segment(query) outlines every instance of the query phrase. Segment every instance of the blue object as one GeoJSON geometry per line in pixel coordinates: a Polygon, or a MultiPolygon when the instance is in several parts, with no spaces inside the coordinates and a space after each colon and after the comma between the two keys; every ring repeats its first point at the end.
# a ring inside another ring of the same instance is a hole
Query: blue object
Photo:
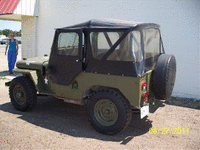
{"type": "Polygon", "coordinates": [[[16,51],[17,50],[16,47],[16,40],[14,39],[12,43],[11,39],[9,39],[9,46],[8,44],[9,48],[8,46],[8,51],[16,51]]]}
{"type": "Polygon", "coordinates": [[[9,38],[9,46],[7,55],[8,57],[7,56],[8,60],[8,64],[9,72],[10,73],[13,71],[17,57],[16,54],[17,49],[16,48],[16,41],[15,39],[12,43],[10,39],[9,38]]]}
{"type": "Polygon", "coordinates": [[[13,71],[15,64],[17,56],[16,55],[16,51],[8,51],[8,55],[7,53],[8,59],[8,64],[9,72],[11,73],[13,71]]]}

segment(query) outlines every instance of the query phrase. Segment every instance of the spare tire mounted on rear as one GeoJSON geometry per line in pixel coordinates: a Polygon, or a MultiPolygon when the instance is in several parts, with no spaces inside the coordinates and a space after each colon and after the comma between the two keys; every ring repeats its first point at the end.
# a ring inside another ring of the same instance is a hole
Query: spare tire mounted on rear
{"type": "Polygon", "coordinates": [[[176,60],[174,55],[164,54],[163,54],[159,56],[157,63],[155,67],[153,79],[153,85],[155,90],[155,94],[156,98],[161,100],[162,99],[166,100],[167,99],[171,96],[173,89],[175,81],[176,73],[176,60]]]}

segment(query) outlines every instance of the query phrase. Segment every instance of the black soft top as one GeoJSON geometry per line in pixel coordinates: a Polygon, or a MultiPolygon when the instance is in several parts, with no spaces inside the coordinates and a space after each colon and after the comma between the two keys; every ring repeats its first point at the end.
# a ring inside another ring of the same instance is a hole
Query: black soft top
{"type": "Polygon", "coordinates": [[[157,24],[153,23],[144,23],[129,21],[122,20],[108,19],[91,19],[93,20],[89,20],[89,21],[74,25],[66,27],[60,28],[58,29],[62,29],[77,28],[83,28],[81,29],[89,28],[133,28],[131,29],[136,28],[143,28],[150,27],[157,28],[161,27],[157,24]]]}

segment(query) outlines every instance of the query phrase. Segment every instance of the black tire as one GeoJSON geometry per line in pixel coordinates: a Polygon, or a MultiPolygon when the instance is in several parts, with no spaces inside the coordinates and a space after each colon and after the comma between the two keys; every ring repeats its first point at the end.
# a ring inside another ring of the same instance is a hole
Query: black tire
{"type": "Polygon", "coordinates": [[[174,55],[163,54],[159,56],[154,72],[153,81],[153,83],[155,91],[155,95],[157,99],[161,99],[166,100],[171,96],[174,86],[176,75],[176,60],[174,55]]]}
{"type": "Polygon", "coordinates": [[[18,110],[23,111],[28,111],[32,109],[35,106],[36,102],[36,90],[33,82],[29,79],[25,77],[16,77],[18,78],[14,78],[11,83],[9,89],[9,93],[12,105],[18,110]]]}
{"type": "Polygon", "coordinates": [[[109,135],[113,135],[118,133],[124,129],[128,126],[131,120],[132,114],[131,107],[129,103],[124,96],[122,96],[119,92],[112,90],[100,90],[97,92],[93,93],[93,94],[89,99],[87,103],[87,111],[88,119],[91,124],[94,128],[96,130],[101,133],[109,135]]]}

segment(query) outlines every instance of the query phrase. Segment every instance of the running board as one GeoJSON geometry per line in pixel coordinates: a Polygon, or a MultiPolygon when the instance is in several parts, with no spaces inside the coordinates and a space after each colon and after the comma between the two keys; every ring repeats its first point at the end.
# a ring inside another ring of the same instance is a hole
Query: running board
{"type": "Polygon", "coordinates": [[[60,97],[54,96],[55,97],[59,99],[65,100],[63,101],[65,102],[75,104],[81,105],[85,105],[86,103],[86,99],[77,100],[75,99],[69,99],[60,97]]]}

